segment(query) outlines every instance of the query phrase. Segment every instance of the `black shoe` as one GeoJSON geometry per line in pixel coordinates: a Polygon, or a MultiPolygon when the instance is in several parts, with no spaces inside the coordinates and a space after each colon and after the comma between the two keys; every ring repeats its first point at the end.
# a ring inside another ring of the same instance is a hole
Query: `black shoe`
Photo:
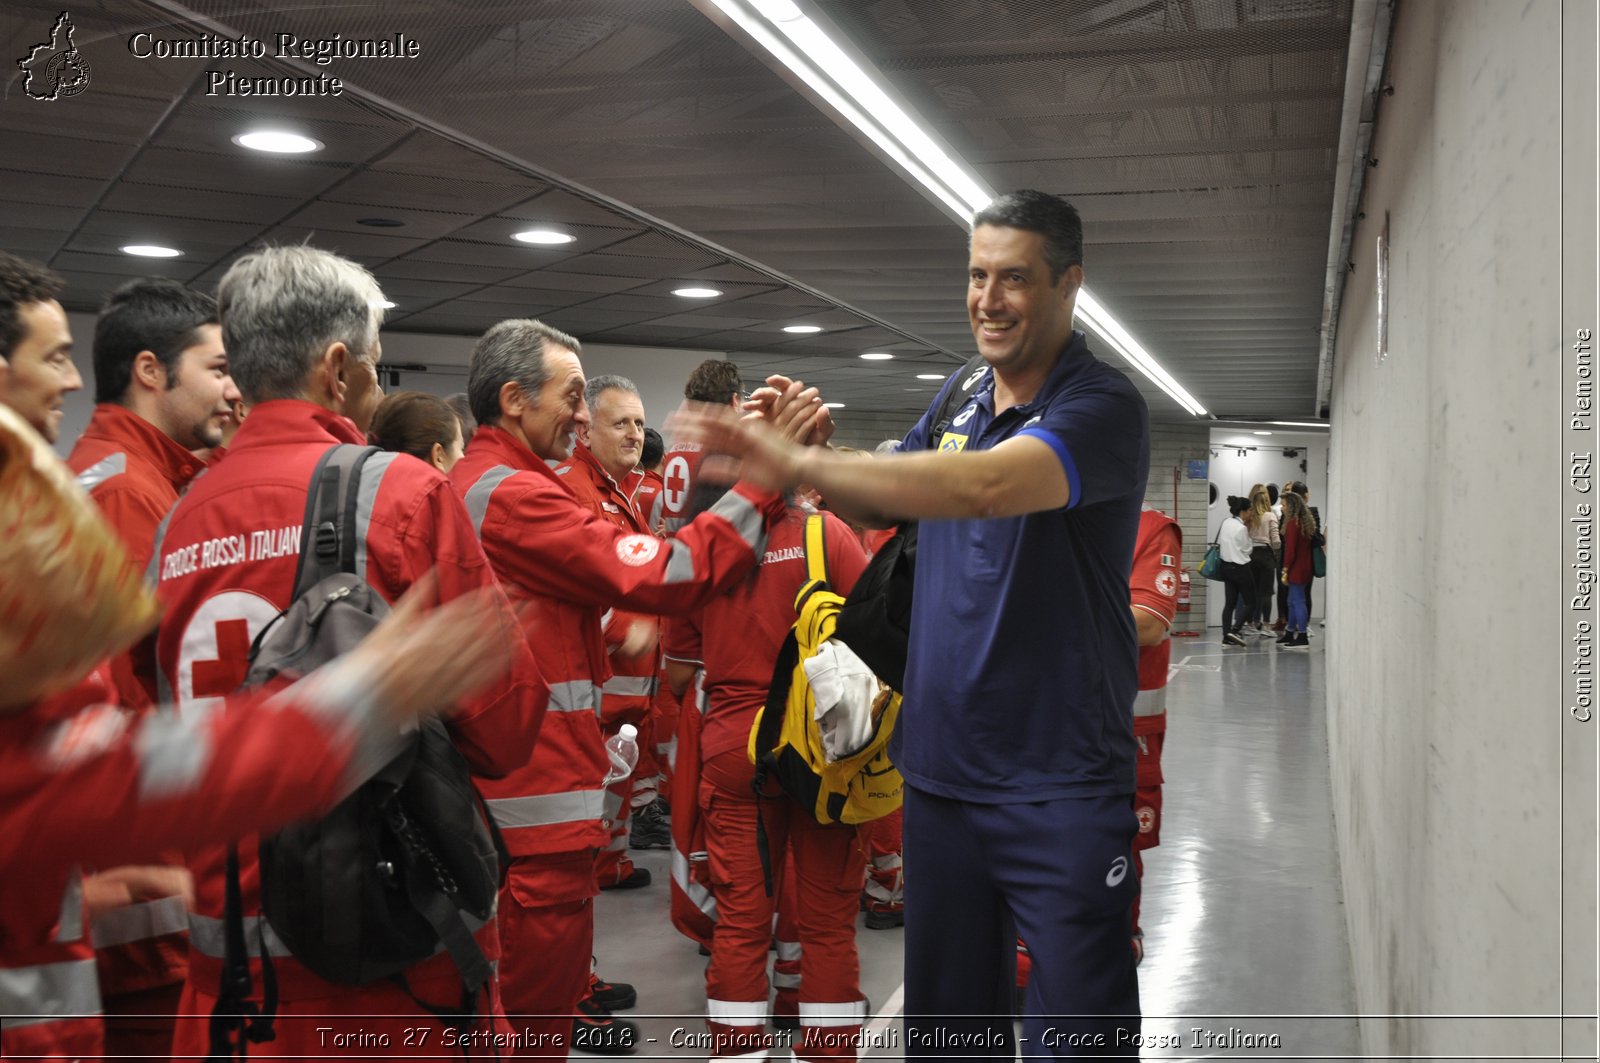
{"type": "Polygon", "coordinates": [[[1302,633],[1297,633],[1281,647],[1284,650],[1300,650],[1309,651],[1309,640],[1306,634],[1302,633]]]}
{"type": "Polygon", "coordinates": [[[1224,646],[1242,647],[1246,645],[1243,639],[1237,634],[1231,631],[1224,634],[1222,641],[1224,646]]]}
{"type": "Polygon", "coordinates": [[[877,930],[897,928],[904,926],[904,915],[903,910],[883,911],[867,910],[864,921],[866,928],[877,930]]]}
{"type": "Polygon", "coordinates": [[[1286,631],[1275,639],[1275,644],[1282,645],[1289,643],[1293,638],[1293,633],[1292,633],[1286,631]]]}
{"type": "Polygon", "coordinates": [[[657,800],[632,812],[629,836],[629,848],[636,850],[660,849],[666,850],[671,848],[671,830],[669,816],[661,809],[661,801],[657,800]]]}
{"type": "Polygon", "coordinates": [[[601,1055],[626,1055],[635,1053],[641,1041],[638,1027],[634,1023],[615,1018],[604,1008],[585,1000],[577,1006],[580,1014],[574,1018],[572,1049],[579,1052],[601,1055]]]}
{"type": "Polygon", "coordinates": [[[626,878],[616,882],[601,885],[599,888],[604,891],[617,890],[629,890],[638,889],[649,885],[651,881],[651,874],[649,870],[641,867],[635,867],[634,871],[626,878]]]}
{"type": "Polygon", "coordinates": [[[588,997],[585,998],[585,1003],[592,1003],[609,1012],[628,1010],[637,1004],[637,994],[633,985],[626,983],[611,983],[591,973],[588,997]]]}

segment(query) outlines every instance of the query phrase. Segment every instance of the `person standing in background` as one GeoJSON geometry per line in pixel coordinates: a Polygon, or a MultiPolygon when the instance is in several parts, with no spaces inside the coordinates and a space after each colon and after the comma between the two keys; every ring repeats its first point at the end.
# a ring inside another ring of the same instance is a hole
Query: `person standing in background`
{"type": "Polygon", "coordinates": [[[1250,509],[1249,500],[1238,496],[1227,496],[1230,516],[1224,520],[1218,534],[1225,594],[1222,621],[1224,632],[1222,639],[1224,646],[1241,647],[1245,645],[1242,635],[1244,626],[1255,611],[1255,580],[1251,568],[1251,542],[1249,530],[1241,516],[1250,509]]]}

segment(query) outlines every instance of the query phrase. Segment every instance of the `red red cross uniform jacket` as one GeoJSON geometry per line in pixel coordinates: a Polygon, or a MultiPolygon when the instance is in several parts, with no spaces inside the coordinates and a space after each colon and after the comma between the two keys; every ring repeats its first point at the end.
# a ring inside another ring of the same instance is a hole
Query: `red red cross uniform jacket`
{"type": "MultiPolygon", "coordinates": [[[[652,528],[643,521],[631,498],[646,475],[635,469],[620,484],[608,474],[588,447],[579,442],[571,459],[556,467],[555,471],[575,497],[592,515],[629,533],[652,534],[652,528]]],[[[610,734],[623,723],[641,724],[649,709],[655,686],[657,653],[651,652],[633,660],[623,660],[611,655],[612,678],[602,685],[600,715],[604,729],[610,734]]],[[[611,647],[624,641],[629,628],[635,621],[646,618],[639,613],[611,607],[602,616],[606,644],[611,647]]]]}
{"type": "MultiPolygon", "coordinates": [[[[66,462],[126,547],[130,560],[142,571],[147,567],[158,525],[203,463],[151,423],[119,404],[97,404],[90,421],[66,462]]],[[[182,983],[187,969],[186,912],[179,897],[130,904],[96,916],[91,935],[97,945],[102,993],[108,997],[182,983]]],[[[145,706],[153,694],[136,679],[130,655],[121,655],[112,662],[112,673],[120,704],[130,707],[145,706]]]]}
{"type": "MultiPolygon", "coordinates": [[[[1135,836],[1135,849],[1153,848],[1159,841],[1162,775],[1160,757],[1166,724],[1166,691],[1171,648],[1170,637],[1154,645],[1140,647],[1138,668],[1139,690],[1134,703],[1134,734],[1138,744],[1136,809],[1139,821],[1139,834],[1135,836]]],[[[1142,512],[1130,581],[1131,608],[1156,616],[1169,631],[1175,617],[1181,567],[1182,534],[1178,523],[1157,510],[1146,509],[1142,512]]]]}
{"type": "MultiPolygon", "coordinates": [[[[97,404],[90,421],[66,462],[124,544],[130,559],[141,571],[147,568],[157,528],[190,480],[206,466],[149,422],[119,405],[97,404]]],[[[130,658],[120,658],[113,664],[113,676],[122,704],[135,708],[148,703],[155,693],[133,678],[130,658]]]]}
{"type": "MultiPolygon", "coordinates": [[[[162,690],[186,718],[216,711],[220,696],[243,680],[250,641],[291,601],[310,477],[319,457],[335,443],[365,442],[352,421],[308,402],[278,399],[255,406],[230,447],[228,458],[194,483],[173,512],[153,563],[164,614],[156,646],[162,690]]],[[[380,453],[369,459],[363,470],[355,526],[357,571],[391,603],[429,570],[436,571],[442,601],[495,583],[458,496],[437,470],[404,454],[380,453]]],[[[268,932],[265,946],[274,956],[280,999],[276,1053],[327,1054],[313,1022],[296,1015],[372,1015],[431,1017],[411,997],[451,1007],[460,1000],[460,980],[450,956],[440,953],[406,972],[411,995],[390,980],[359,987],[331,985],[300,966],[268,932]]],[[[506,677],[462,707],[447,723],[457,745],[479,778],[499,777],[527,764],[543,719],[546,692],[536,664],[521,645],[506,677]]],[[[206,1011],[219,984],[226,853],[222,846],[190,851],[197,900],[190,919],[191,969],[184,999],[185,1012],[206,1011]]],[[[257,841],[252,835],[238,843],[245,912],[259,912],[257,841]]],[[[204,1052],[205,1023],[180,1020],[175,1049],[204,1052]]],[[[476,934],[491,961],[499,952],[493,920],[476,934]]],[[[405,1047],[394,1043],[385,1051],[404,1055],[405,1047]]]]}
{"type": "Polygon", "coordinates": [[[499,578],[513,599],[531,603],[523,622],[551,690],[549,719],[532,761],[484,790],[513,855],[556,853],[601,847],[607,836],[601,825],[605,757],[596,711],[597,691],[613,676],[600,621],[603,609],[621,605],[656,613],[680,613],[694,608],[747,573],[764,545],[766,520],[783,512],[779,496],[740,485],[707,519],[684,529],[674,541],[629,531],[593,517],[559,476],[517,439],[496,426],[481,426],[452,474],[499,578]]]}
{"type": "Polygon", "coordinates": [[[693,484],[704,454],[699,444],[675,442],[665,452],[661,472],[662,481],[661,510],[666,532],[674,535],[690,518],[689,510],[693,484]]]}
{"type": "Polygon", "coordinates": [[[645,523],[648,530],[657,531],[664,520],[663,501],[664,480],[660,472],[644,471],[642,477],[632,496],[636,511],[645,523]]]}
{"type": "Polygon", "coordinates": [[[0,718],[0,878],[6,903],[0,905],[0,1058],[99,1056],[103,1051],[95,961],[83,919],[77,862],[111,865],[148,861],[164,850],[227,838],[253,828],[273,828],[327,807],[393,755],[393,727],[372,727],[371,706],[313,678],[278,694],[234,695],[225,710],[198,717],[159,713],[132,714],[116,706],[108,667],[102,666],[70,690],[0,718]]]}

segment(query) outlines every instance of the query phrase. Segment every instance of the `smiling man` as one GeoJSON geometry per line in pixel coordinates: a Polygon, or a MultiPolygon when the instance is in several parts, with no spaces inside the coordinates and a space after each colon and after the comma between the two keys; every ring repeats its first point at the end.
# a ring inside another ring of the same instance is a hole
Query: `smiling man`
{"type": "MultiPolygon", "coordinates": [[[[1127,375],[1093,357],[1072,319],[1083,277],[1081,220],[1069,203],[1031,189],[1002,196],[976,214],[970,246],[966,303],[981,364],[954,376],[895,453],[870,462],[787,444],[764,424],[708,406],[680,420],[709,447],[743,456],[745,476],[772,487],[809,482],[837,509],[887,522],[921,517],[903,716],[891,751],[905,778],[906,988],[908,1054],[1013,1055],[1010,982],[1015,933],[1028,941],[1034,960],[1023,1033],[1034,1046],[1051,1027],[1055,1054],[1136,1054],[1139,1008],[1129,911],[1138,883],[1128,864],[1136,831],[1133,703],[1137,688],[1137,643],[1127,588],[1149,463],[1148,412],[1127,375]],[[949,418],[938,415],[957,388],[949,418]]],[[[773,378],[780,391],[759,402],[778,423],[823,415],[799,384],[773,378]]]]}
{"type": "MultiPolygon", "coordinates": [[[[613,821],[611,840],[596,864],[597,883],[602,890],[636,888],[650,884],[649,870],[635,867],[626,852],[630,844],[627,809],[642,818],[635,819],[632,848],[669,848],[668,825],[655,805],[659,783],[650,713],[659,655],[658,620],[623,609],[609,609],[604,616],[606,644],[614,674],[602,689],[601,721],[606,736],[616,733],[624,723],[639,728],[639,761],[631,783],[618,783],[608,801],[608,818],[613,821]]],[[[608,374],[589,379],[584,392],[591,419],[581,430],[573,457],[556,469],[567,485],[593,515],[634,533],[649,534],[653,531],[633,499],[646,476],[639,466],[644,443],[645,411],[637,387],[627,378],[608,374]]]]}
{"type": "Polygon", "coordinates": [[[0,402],[21,415],[47,442],[54,443],[59,435],[66,395],[82,388],[82,379],[71,358],[72,342],[66,315],[57,298],[63,289],[59,278],[42,267],[4,252],[0,252],[0,281],[5,287],[8,312],[0,323],[0,349],[9,368],[0,377],[0,402]]]}
{"type": "MultiPolygon", "coordinates": [[[[67,462],[141,570],[147,566],[161,520],[203,464],[190,450],[217,446],[237,392],[229,375],[215,300],[171,280],[143,279],[126,284],[108,298],[97,321],[94,341],[95,411],[67,462]]],[[[114,1055],[162,1054],[168,1050],[187,965],[185,893],[191,888],[182,866],[123,868],[87,881],[106,1018],[107,1048],[114,1055]]],[[[112,661],[112,679],[124,706],[145,706],[153,695],[135,677],[131,657],[125,653],[112,661]]]]}
{"type": "Polygon", "coordinates": [[[540,321],[521,319],[500,322],[480,338],[469,361],[468,396],[479,428],[450,476],[464,498],[489,560],[510,597],[523,603],[528,642],[551,686],[550,713],[533,758],[522,768],[483,788],[513,859],[500,905],[502,994],[508,1014],[578,1018],[518,1021],[546,1038],[571,1034],[576,1050],[629,1054],[640,1046],[638,1028],[611,1018],[607,1009],[632,1006],[632,987],[591,983],[596,857],[612,836],[603,782],[608,766],[599,719],[601,691],[615,677],[602,628],[602,611],[625,606],[649,614],[685,613],[739,580],[764,552],[767,523],[783,514],[781,496],[741,483],[670,541],[602,519],[589,510],[552,466],[571,456],[578,432],[594,437],[578,340],[540,321]]]}
{"type": "Polygon", "coordinates": [[[95,411],[67,463],[119,533],[136,563],[147,564],[158,524],[202,464],[190,451],[218,446],[239,394],[230,376],[215,301],[209,296],[172,281],[147,279],[128,283],[109,297],[97,320],[94,343],[95,411]]]}

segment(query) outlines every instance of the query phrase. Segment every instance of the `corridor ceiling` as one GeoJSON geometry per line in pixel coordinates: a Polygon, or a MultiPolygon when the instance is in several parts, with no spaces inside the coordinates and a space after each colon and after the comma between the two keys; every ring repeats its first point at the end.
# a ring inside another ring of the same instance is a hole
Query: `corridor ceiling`
{"type": "MultiPolygon", "coordinates": [[[[539,316],[589,342],[726,351],[752,375],[779,369],[806,377],[852,408],[915,417],[938,387],[915,374],[949,371],[971,353],[965,312],[965,228],[723,26],[709,0],[445,0],[293,5],[276,0],[82,0],[68,9],[91,82],[76,97],[30,100],[14,62],[0,83],[0,247],[46,261],[69,280],[68,307],[88,311],[127,277],[159,273],[209,288],[238,254],[261,242],[312,242],[367,264],[394,303],[386,328],[473,336],[506,316],[539,316]],[[327,66],[277,59],[136,58],[128,42],[140,30],[162,39],[199,36],[412,38],[416,59],[337,59],[327,66]],[[208,69],[249,77],[328,74],[348,86],[342,98],[208,96],[208,69]],[[319,139],[326,149],[304,156],[266,156],[237,147],[230,138],[268,121],[319,139]],[[510,234],[547,222],[579,237],[561,248],[516,244],[510,234]],[[121,254],[129,242],[174,245],[184,256],[160,261],[121,254]],[[715,286],[723,296],[695,302],[669,294],[684,285],[715,286]],[[824,326],[812,336],[783,333],[794,322],[824,326]],[[860,361],[867,350],[895,353],[891,361],[860,361]]],[[[1069,198],[1084,214],[1089,287],[1183,386],[1219,417],[1302,418],[1313,409],[1352,0],[808,0],[992,188],[1037,187],[1069,198]]],[[[7,0],[0,29],[8,60],[49,39],[62,0],[7,0]]],[[[1158,420],[1188,419],[1174,402],[1133,373],[1158,420]]]]}

